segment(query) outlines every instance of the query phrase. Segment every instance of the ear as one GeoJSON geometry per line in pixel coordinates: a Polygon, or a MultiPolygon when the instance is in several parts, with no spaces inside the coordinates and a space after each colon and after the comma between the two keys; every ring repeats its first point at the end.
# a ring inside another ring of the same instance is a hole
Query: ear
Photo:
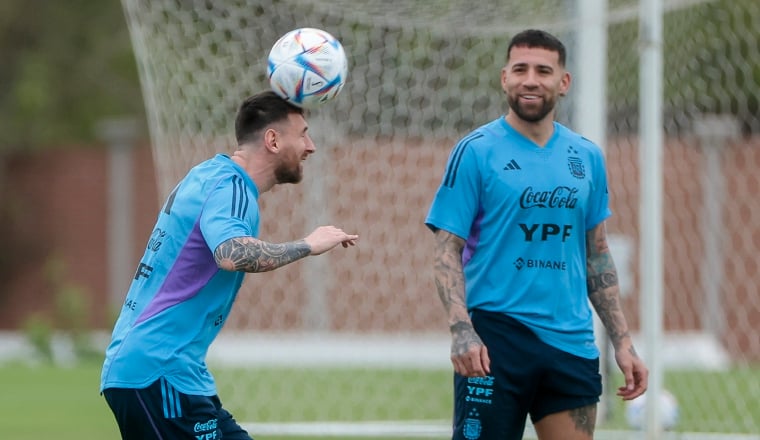
{"type": "Polygon", "coordinates": [[[269,151],[274,153],[278,152],[277,139],[277,134],[276,130],[270,128],[265,131],[264,136],[264,142],[265,148],[269,151]]]}
{"type": "Polygon", "coordinates": [[[566,71],[565,71],[560,82],[559,93],[562,97],[566,96],[570,88],[571,83],[572,79],[570,73],[566,71]]]}

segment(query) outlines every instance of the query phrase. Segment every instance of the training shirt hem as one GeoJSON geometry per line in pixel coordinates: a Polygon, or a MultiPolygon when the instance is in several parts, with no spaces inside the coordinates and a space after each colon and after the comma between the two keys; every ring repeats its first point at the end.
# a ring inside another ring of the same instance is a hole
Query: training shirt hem
{"type": "Polygon", "coordinates": [[[101,394],[104,390],[112,388],[131,389],[143,389],[147,388],[162,377],[164,377],[169,384],[178,391],[184,394],[190,395],[209,396],[213,396],[218,394],[216,388],[208,389],[188,389],[177,385],[170,377],[160,375],[147,381],[138,383],[130,382],[110,381],[101,386],[100,390],[101,394]]]}

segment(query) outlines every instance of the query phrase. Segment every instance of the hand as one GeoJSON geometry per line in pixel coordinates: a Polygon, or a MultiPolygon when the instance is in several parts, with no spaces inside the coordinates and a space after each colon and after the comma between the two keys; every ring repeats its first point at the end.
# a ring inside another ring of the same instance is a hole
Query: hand
{"type": "Polygon", "coordinates": [[[311,250],[310,255],[319,255],[330,250],[339,244],[346,248],[349,246],[354,246],[357,239],[358,235],[347,234],[341,229],[331,226],[321,226],[316,229],[303,240],[309,245],[311,250]]]}
{"type": "Polygon", "coordinates": [[[466,377],[481,377],[490,374],[490,359],[488,354],[488,350],[469,322],[459,322],[451,326],[452,339],[451,354],[451,360],[455,370],[459,374],[466,377]]]}
{"type": "Polygon", "coordinates": [[[616,361],[624,376],[625,381],[625,385],[619,388],[616,394],[624,400],[631,400],[643,394],[646,390],[648,386],[648,370],[636,353],[632,345],[626,349],[616,350],[615,355],[616,361]]]}

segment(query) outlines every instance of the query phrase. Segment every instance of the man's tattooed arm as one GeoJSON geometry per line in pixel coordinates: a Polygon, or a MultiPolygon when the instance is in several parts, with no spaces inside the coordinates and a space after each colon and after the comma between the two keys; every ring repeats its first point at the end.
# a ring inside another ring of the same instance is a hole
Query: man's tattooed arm
{"type": "Polygon", "coordinates": [[[465,301],[465,288],[462,264],[462,252],[465,243],[463,239],[444,230],[438,230],[435,234],[436,245],[434,259],[434,279],[440,299],[448,315],[448,323],[453,339],[452,354],[460,355],[466,352],[471,343],[483,344],[475,332],[468,314],[465,301]]]}
{"type": "Polygon", "coordinates": [[[607,243],[605,225],[602,223],[586,233],[587,263],[587,281],[589,298],[606,329],[615,350],[615,359],[625,379],[625,385],[618,388],[617,395],[626,400],[634,399],[646,391],[648,384],[648,371],[644,363],[638,356],[635,350],[625,317],[621,306],[617,273],[607,243]]]}
{"type": "Polygon", "coordinates": [[[228,271],[257,272],[265,272],[273,270],[298,260],[310,255],[311,247],[303,240],[277,244],[265,242],[251,237],[239,237],[227,240],[218,246],[213,255],[219,268],[228,271]]]}
{"type": "Polygon", "coordinates": [[[628,327],[620,301],[617,272],[607,242],[605,224],[602,222],[586,234],[587,261],[587,284],[589,298],[607,331],[611,341],[616,350],[620,348],[633,350],[628,327]],[[626,344],[625,348],[620,344],[626,344]]]}

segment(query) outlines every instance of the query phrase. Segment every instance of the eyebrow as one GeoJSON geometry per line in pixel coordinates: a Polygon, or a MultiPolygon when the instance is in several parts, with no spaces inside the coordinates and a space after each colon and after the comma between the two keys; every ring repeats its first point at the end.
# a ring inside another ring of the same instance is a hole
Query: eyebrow
{"type": "Polygon", "coordinates": [[[512,68],[519,67],[523,67],[534,66],[538,68],[544,68],[552,70],[554,70],[554,66],[550,64],[531,64],[527,62],[517,62],[513,64],[512,63],[512,68]]]}

